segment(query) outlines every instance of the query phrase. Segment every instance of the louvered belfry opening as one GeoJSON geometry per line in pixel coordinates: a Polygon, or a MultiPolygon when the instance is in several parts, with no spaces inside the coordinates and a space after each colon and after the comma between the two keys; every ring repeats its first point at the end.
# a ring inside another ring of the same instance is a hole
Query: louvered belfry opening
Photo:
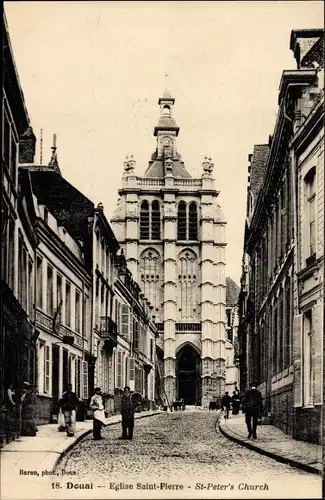
{"type": "Polygon", "coordinates": [[[149,204],[147,200],[143,200],[141,204],[140,213],[140,239],[147,240],[149,240],[150,232],[150,221],[149,208],[149,204]]]}
{"type": "Polygon", "coordinates": [[[189,235],[188,239],[193,241],[198,239],[198,219],[197,206],[195,202],[191,202],[189,206],[189,235]]]}
{"type": "Polygon", "coordinates": [[[186,240],[187,238],[187,222],[186,203],[183,201],[181,201],[178,206],[177,230],[177,239],[180,240],[186,240]]]}
{"type": "Polygon", "coordinates": [[[152,208],[151,215],[151,239],[154,240],[160,240],[160,235],[161,231],[160,229],[161,225],[160,216],[160,206],[158,200],[153,200],[151,208],[152,208]]]}

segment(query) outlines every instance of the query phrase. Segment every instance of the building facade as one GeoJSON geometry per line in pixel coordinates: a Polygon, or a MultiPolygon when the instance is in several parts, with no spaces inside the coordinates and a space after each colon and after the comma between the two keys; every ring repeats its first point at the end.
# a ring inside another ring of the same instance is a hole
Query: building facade
{"type": "Polygon", "coordinates": [[[53,159],[47,166],[30,163],[21,164],[19,168],[21,178],[30,183],[34,213],[33,224],[37,238],[37,245],[35,262],[35,333],[37,340],[37,375],[38,423],[49,423],[58,412],[58,401],[70,382],[79,398],[88,399],[88,363],[91,349],[90,344],[92,294],[91,271],[84,249],[91,239],[84,240],[81,234],[76,234],[75,218],[78,213],[78,197],[84,208],[88,201],[88,209],[92,210],[92,204],[62,177],[57,164],[53,159]],[[75,199],[75,206],[70,202],[75,199]]]}
{"type": "Polygon", "coordinates": [[[154,132],[156,147],[144,176],[140,177],[135,174],[135,162],[132,157],[125,160],[122,184],[118,206],[111,220],[113,228],[124,252],[129,269],[137,279],[142,291],[152,306],[159,332],[158,346],[163,352],[163,379],[164,391],[170,405],[176,398],[183,398],[187,404],[206,404],[213,396],[223,394],[225,381],[226,305],[225,258],[225,220],[218,202],[218,192],[215,188],[212,175],[213,165],[210,159],[204,159],[202,178],[193,179],[187,171],[177,148],[178,127],[173,116],[174,99],[167,90],[159,100],[160,118],[154,132]]]}
{"type": "Polygon", "coordinates": [[[18,176],[18,157],[33,156],[34,151],[27,151],[24,144],[24,138],[27,134],[34,138],[15,64],[6,20],[3,13],[3,75],[2,98],[2,158],[1,181],[2,190],[1,231],[1,299],[2,309],[1,314],[0,397],[1,401],[0,416],[0,443],[8,442],[20,433],[19,410],[14,410],[8,406],[7,391],[10,385],[14,387],[16,403],[20,400],[24,381],[35,383],[35,368],[34,303],[34,282],[36,237],[29,219],[33,217],[28,186],[26,193],[22,193],[23,187],[18,176]]]}
{"type": "Polygon", "coordinates": [[[320,420],[322,376],[322,313],[323,302],[320,275],[323,264],[323,248],[319,241],[323,241],[323,185],[324,181],[322,149],[323,136],[321,130],[323,92],[321,88],[321,70],[314,54],[323,47],[323,30],[300,30],[291,32],[291,45],[298,63],[298,69],[283,72],[278,99],[279,109],[274,132],[267,144],[255,146],[250,160],[243,266],[240,299],[240,320],[239,331],[241,366],[241,388],[245,390],[250,383],[258,384],[265,400],[265,411],[275,425],[295,437],[320,442],[320,420]],[[303,285],[306,292],[301,292],[303,285]]]}
{"type": "Polygon", "coordinates": [[[114,308],[118,334],[117,345],[114,355],[115,376],[114,383],[117,404],[124,386],[129,385],[131,390],[138,392],[148,401],[148,405],[153,407],[155,400],[155,358],[157,330],[152,317],[152,307],[138,285],[133,279],[131,273],[127,268],[125,256],[121,253],[116,260],[116,271],[114,308]]]}
{"type": "Polygon", "coordinates": [[[238,329],[239,318],[238,313],[238,305],[239,287],[231,278],[227,277],[226,280],[226,316],[227,320],[226,325],[226,373],[225,390],[230,393],[240,386],[239,371],[239,363],[238,329]]]}

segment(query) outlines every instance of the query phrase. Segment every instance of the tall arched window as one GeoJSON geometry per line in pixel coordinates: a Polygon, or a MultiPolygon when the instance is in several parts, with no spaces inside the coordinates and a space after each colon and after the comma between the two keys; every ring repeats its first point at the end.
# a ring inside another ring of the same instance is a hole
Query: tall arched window
{"type": "Polygon", "coordinates": [[[154,200],[152,203],[151,208],[151,239],[154,240],[160,240],[160,206],[158,201],[154,200]]]}
{"type": "Polygon", "coordinates": [[[177,230],[177,236],[178,240],[186,240],[187,238],[187,206],[185,202],[181,201],[178,206],[177,230]]]}
{"type": "Polygon", "coordinates": [[[181,201],[178,206],[177,232],[178,236],[178,240],[198,240],[198,216],[197,205],[195,202],[191,202],[188,206],[184,201],[181,201]]]}
{"type": "Polygon", "coordinates": [[[147,200],[143,200],[141,204],[140,211],[140,239],[145,240],[160,240],[161,227],[160,214],[160,206],[158,201],[154,200],[150,205],[147,200]]]}
{"type": "Polygon", "coordinates": [[[145,296],[154,307],[153,313],[156,314],[161,310],[161,304],[163,300],[162,293],[163,292],[162,285],[162,264],[161,257],[157,250],[150,248],[143,251],[140,256],[140,277],[142,290],[145,296]]]}
{"type": "Polygon", "coordinates": [[[189,206],[189,210],[188,219],[189,220],[188,225],[188,234],[189,232],[188,239],[191,240],[197,240],[198,238],[198,221],[197,206],[195,202],[191,202],[189,206]]]}
{"type": "Polygon", "coordinates": [[[149,208],[149,204],[147,200],[143,200],[141,204],[140,213],[140,239],[149,240],[150,236],[150,223],[149,208]]]}
{"type": "Polygon", "coordinates": [[[198,294],[198,260],[195,252],[189,249],[182,250],[178,256],[177,267],[178,280],[180,291],[179,316],[181,320],[192,321],[196,321],[199,317],[198,294]]]}

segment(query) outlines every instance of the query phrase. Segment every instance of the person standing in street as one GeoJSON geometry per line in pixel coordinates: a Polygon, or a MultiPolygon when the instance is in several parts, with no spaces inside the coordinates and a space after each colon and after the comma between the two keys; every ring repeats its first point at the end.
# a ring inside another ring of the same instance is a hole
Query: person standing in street
{"type": "Polygon", "coordinates": [[[76,413],[78,403],[78,399],[76,393],[72,391],[72,384],[69,384],[66,392],[64,392],[59,404],[62,410],[64,417],[66,429],[67,436],[71,437],[74,436],[75,431],[76,413]]]}
{"type": "Polygon", "coordinates": [[[118,439],[126,439],[133,440],[134,420],[134,416],[136,405],[132,403],[130,387],[126,386],[124,389],[123,395],[121,401],[122,428],[122,436],[118,439]]]}
{"type": "Polygon", "coordinates": [[[94,390],[94,394],[91,399],[90,404],[90,409],[93,410],[93,439],[98,440],[105,439],[101,435],[102,426],[106,426],[108,422],[106,418],[105,413],[103,401],[101,393],[101,388],[97,387],[94,390]]]}
{"type": "Polygon", "coordinates": [[[258,420],[262,414],[263,406],[262,400],[263,401],[261,393],[257,389],[255,385],[252,385],[251,389],[247,391],[244,397],[243,402],[243,410],[245,414],[245,421],[247,426],[248,434],[248,438],[257,439],[257,426],[258,420]]]}
{"type": "Polygon", "coordinates": [[[232,400],[232,414],[234,415],[238,415],[240,407],[240,403],[239,394],[235,391],[233,391],[232,400]]]}
{"type": "Polygon", "coordinates": [[[226,391],[224,396],[223,396],[221,404],[222,410],[226,411],[225,412],[225,418],[227,419],[229,418],[229,414],[231,402],[232,399],[228,392],[229,391],[226,391]]]}
{"type": "Polygon", "coordinates": [[[33,386],[27,382],[24,382],[24,386],[23,393],[21,397],[21,434],[24,436],[36,436],[38,429],[36,423],[36,409],[37,399],[34,390],[33,386]]]}

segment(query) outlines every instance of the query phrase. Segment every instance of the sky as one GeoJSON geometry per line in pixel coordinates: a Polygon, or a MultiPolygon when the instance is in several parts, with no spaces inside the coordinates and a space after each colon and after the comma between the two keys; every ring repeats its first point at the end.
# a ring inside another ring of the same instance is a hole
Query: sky
{"type": "Polygon", "coordinates": [[[296,68],[296,63],[289,47],[291,29],[323,27],[323,2],[301,1],[224,2],[220,1],[166,2],[154,1],[108,2],[5,2],[5,8],[15,60],[32,125],[38,141],[36,163],[40,160],[40,130],[43,129],[43,165],[50,161],[53,132],[57,135],[58,158],[62,175],[95,203],[103,202],[106,216],[110,218],[115,208],[126,155],[133,154],[136,161],[136,173],[142,176],[156,145],[153,129],[159,118],[158,100],[167,86],[175,97],[174,116],[180,129],[177,145],[188,171],[194,177],[201,177],[203,156],[209,155],[214,163],[214,175],[221,205],[227,221],[227,275],[239,283],[241,271],[246,203],[248,157],[255,144],[265,144],[273,132],[277,111],[277,96],[282,70],[296,68]]]}

